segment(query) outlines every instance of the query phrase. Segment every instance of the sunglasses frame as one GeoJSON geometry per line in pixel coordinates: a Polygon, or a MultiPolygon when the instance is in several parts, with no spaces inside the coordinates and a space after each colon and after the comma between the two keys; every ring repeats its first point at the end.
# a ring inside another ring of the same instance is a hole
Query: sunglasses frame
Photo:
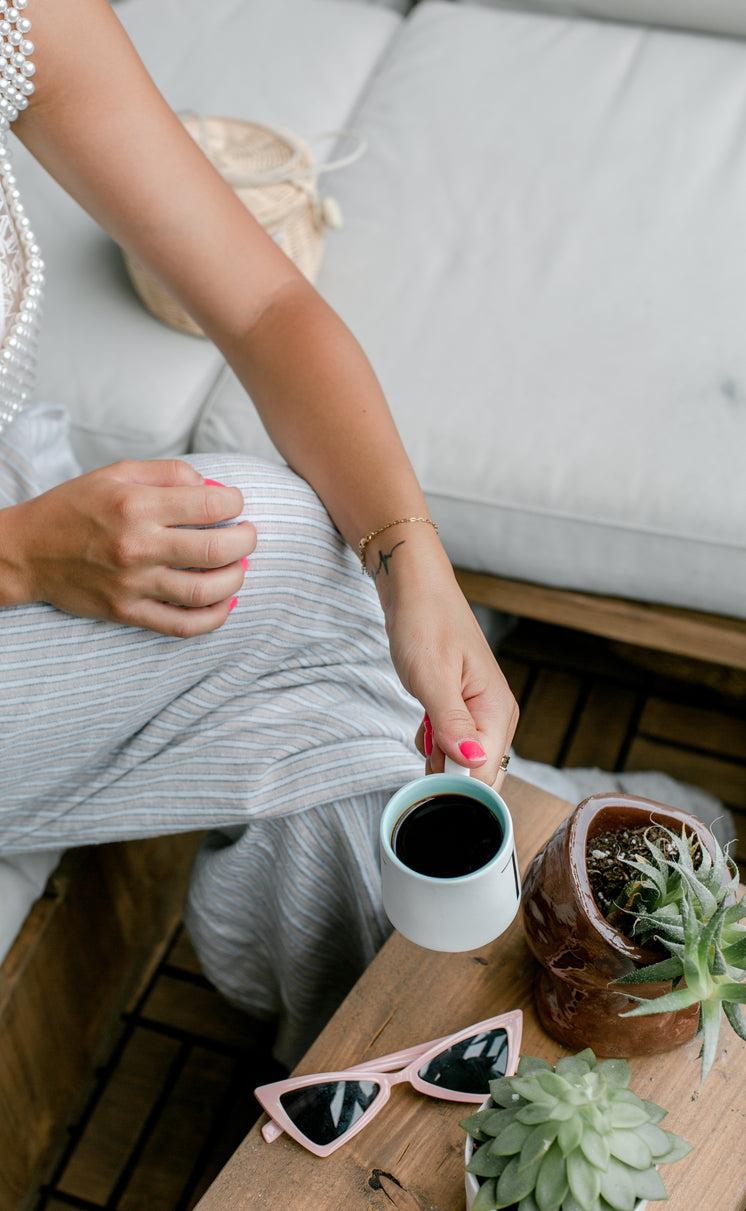
{"type": "Polygon", "coordinates": [[[505,1075],[515,1075],[519,1058],[523,1019],[521,1010],[513,1010],[469,1026],[455,1033],[398,1052],[372,1059],[340,1071],[308,1074],[257,1087],[253,1092],[271,1119],[262,1126],[262,1135],[267,1142],[272,1142],[285,1132],[307,1150],[320,1157],[328,1156],[364,1128],[389,1100],[391,1090],[395,1085],[406,1082],[419,1092],[444,1100],[480,1103],[488,1096],[488,1090],[472,1094],[445,1089],[431,1084],[419,1077],[418,1073],[423,1064],[464,1039],[497,1028],[504,1029],[507,1037],[508,1054],[505,1075]],[[285,1093],[314,1085],[366,1076],[375,1080],[379,1088],[372,1102],[358,1119],[338,1138],[327,1144],[317,1144],[307,1138],[285,1111],[280,1100],[285,1093]]]}

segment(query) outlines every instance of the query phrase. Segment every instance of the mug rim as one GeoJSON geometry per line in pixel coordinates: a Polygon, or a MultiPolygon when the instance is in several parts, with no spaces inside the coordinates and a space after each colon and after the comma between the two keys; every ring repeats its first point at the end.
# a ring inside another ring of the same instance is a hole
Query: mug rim
{"type": "Polygon", "coordinates": [[[507,857],[509,862],[514,848],[512,818],[506,803],[494,788],[485,783],[458,775],[446,773],[436,773],[421,776],[400,787],[388,801],[381,816],[379,832],[380,845],[387,860],[400,870],[428,884],[463,885],[481,876],[507,857]],[[492,810],[498,819],[502,830],[502,840],[495,854],[482,866],[465,874],[451,877],[425,875],[402,862],[391,845],[391,837],[396,824],[410,808],[417,806],[418,800],[408,802],[404,807],[396,811],[392,824],[387,823],[393,814],[398,800],[406,795],[418,783],[427,783],[430,792],[422,796],[423,800],[445,790],[477,799],[492,810]],[[480,788],[477,794],[470,795],[469,791],[480,788]]]}

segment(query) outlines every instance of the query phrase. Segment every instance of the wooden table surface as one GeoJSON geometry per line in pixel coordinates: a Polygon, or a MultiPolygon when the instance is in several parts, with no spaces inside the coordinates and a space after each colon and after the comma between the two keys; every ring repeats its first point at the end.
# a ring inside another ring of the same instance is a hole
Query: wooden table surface
{"type": "MultiPolygon", "coordinates": [[[[400,1084],[371,1124],[329,1158],[316,1158],[285,1135],[268,1145],[260,1134],[263,1115],[199,1203],[197,1211],[247,1211],[256,1208],[275,1211],[336,1211],[366,1208],[384,1211],[461,1211],[465,1207],[463,1161],[465,1135],[458,1122],[474,1107],[427,1098],[400,1084]]],[[[514,1007],[524,1012],[522,1052],[555,1061],[565,1051],[541,1029],[532,1007],[531,984],[534,966],[521,932],[520,915],[506,935],[481,950],[460,954],[441,954],[421,949],[394,933],[296,1069],[297,1074],[333,1070],[441,1036],[514,1007]]],[[[684,1136],[695,1147],[686,1158],[661,1170],[670,1200],[649,1205],[674,1211],[746,1211],[746,1045],[724,1026],[721,1035],[721,1051],[701,1091],[699,1087],[698,1040],[660,1056],[631,1059],[633,1090],[670,1111],[661,1125],[684,1136]]],[[[509,777],[502,792],[513,814],[519,859],[522,870],[572,806],[509,777]]]]}

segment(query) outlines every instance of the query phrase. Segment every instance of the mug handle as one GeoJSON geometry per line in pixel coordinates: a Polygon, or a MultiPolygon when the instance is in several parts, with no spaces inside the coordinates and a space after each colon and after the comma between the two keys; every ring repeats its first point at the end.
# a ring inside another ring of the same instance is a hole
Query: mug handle
{"type": "Polygon", "coordinates": [[[471,773],[470,769],[461,765],[446,755],[444,759],[445,760],[444,769],[444,773],[464,776],[469,777],[471,773]]]}

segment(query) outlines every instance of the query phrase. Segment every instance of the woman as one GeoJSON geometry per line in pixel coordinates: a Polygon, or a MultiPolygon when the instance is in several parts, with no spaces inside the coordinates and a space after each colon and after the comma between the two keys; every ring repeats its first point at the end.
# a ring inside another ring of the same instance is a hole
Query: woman
{"type": "Polygon", "coordinates": [[[421,770],[412,739],[435,771],[448,755],[499,788],[517,719],[516,704],[458,588],[373,372],[350,333],[248,213],[202,155],[153,85],[106,0],[0,0],[0,37],[6,50],[0,116],[58,181],[189,310],[240,377],[290,470],[236,456],[120,463],[80,476],[67,441],[63,410],[32,403],[27,382],[32,367],[42,265],[5,152],[2,164],[5,332],[0,369],[0,644],[3,690],[0,754],[0,844],[6,853],[213,827],[196,861],[185,919],[207,972],[226,995],[254,1014],[280,1016],[277,1054],[291,1063],[386,937],[377,881],[377,819],[390,791],[421,770]]]}

